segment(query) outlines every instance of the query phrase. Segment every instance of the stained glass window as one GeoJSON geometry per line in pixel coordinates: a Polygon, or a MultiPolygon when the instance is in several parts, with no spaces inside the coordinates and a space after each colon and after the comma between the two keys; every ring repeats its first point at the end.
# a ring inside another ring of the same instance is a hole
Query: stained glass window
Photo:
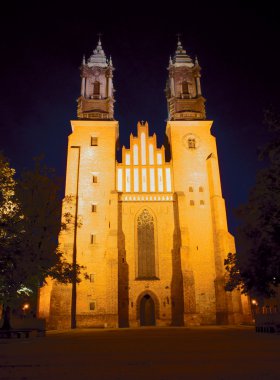
{"type": "Polygon", "coordinates": [[[144,209],[137,219],[137,227],[138,249],[138,278],[148,278],[155,277],[155,248],[154,225],[154,219],[147,209],[144,209]]]}

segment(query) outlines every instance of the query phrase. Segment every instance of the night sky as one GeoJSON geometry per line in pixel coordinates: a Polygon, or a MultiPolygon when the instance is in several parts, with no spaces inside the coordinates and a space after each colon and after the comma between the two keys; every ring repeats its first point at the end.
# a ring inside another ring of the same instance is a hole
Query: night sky
{"type": "Polygon", "coordinates": [[[280,30],[276,9],[266,1],[262,6],[225,2],[224,6],[203,6],[201,2],[170,2],[168,7],[156,6],[151,2],[141,2],[124,6],[122,2],[95,2],[87,3],[80,2],[74,6],[53,7],[37,1],[37,8],[25,1],[2,14],[1,27],[1,70],[0,74],[1,94],[0,148],[18,171],[31,165],[32,157],[44,153],[48,165],[55,167],[58,175],[65,177],[67,137],[71,133],[70,120],[76,118],[76,103],[80,90],[79,68],[84,53],[88,57],[96,46],[99,32],[103,33],[102,44],[107,56],[112,55],[114,69],[114,86],[116,91],[115,118],[120,122],[120,143],[128,146],[130,132],[136,133],[137,120],[148,120],[151,134],[156,131],[159,144],[163,144],[167,112],[164,92],[169,56],[175,54],[177,33],[181,33],[183,46],[192,57],[197,55],[202,69],[202,92],[207,101],[206,106],[207,118],[214,120],[213,134],[217,137],[223,192],[227,205],[230,229],[233,233],[236,223],[232,211],[247,198],[250,187],[254,184],[256,171],[260,165],[257,159],[257,148],[267,140],[267,132],[263,120],[263,110],[271,105],[279,110],[280,60],[279,46],[280,30]]]}

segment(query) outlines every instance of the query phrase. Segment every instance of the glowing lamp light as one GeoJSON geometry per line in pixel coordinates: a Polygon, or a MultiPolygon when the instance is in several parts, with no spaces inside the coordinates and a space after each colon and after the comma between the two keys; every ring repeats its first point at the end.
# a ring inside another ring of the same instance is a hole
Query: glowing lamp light
{"type": "Polygon", "coordinates": [[[258,304],[256,300],[255,299],[251,299],[253,300],[251,301],[253,305],[257,305],[258,304]]]}
{"type": "Polygon", "coordinates": [[[27,303],[25,304],[24,304],[22,308],[24,311],[28,310],[30,305],[27,303]]]}

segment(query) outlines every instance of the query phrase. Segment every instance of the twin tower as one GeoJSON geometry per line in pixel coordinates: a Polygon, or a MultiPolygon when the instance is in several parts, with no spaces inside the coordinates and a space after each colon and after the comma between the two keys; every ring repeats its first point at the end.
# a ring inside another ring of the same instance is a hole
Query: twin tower
{"type": "Polygon", "coordinates": [[[66,285],[51,281],[40,290],[40,316],[46,318],[49,328],[90,327],[131,327],[152,325],[161,326],[184,326],[206,324],[237,324],[250,318],[247,299],[237,291],[229,293],[224,290],[225,280],[224,260],[229,252],[235,252],[234,238],[228,231],[225,204],[222,196],[216,142],[211,132],[212,121],[206,120],[205,108],[200,83],[200,67],[197,60],[193,61],[178,41],[176,52],[169,62],[166,95],[168,106],[168,118],[166,130],[171,157],[171,161],[166,161],[165,146],[158,147],[156,134],[149,136],[148,123],[138,123],[136,136],[130,135],[130,147],[122,147],[122,162],[116,161],[116,147],[118,139],[118,123],[114,118],[114,106],[113,67],[111,58],[107,60],[100,41],[88,60],[84,59],[81,68],[81,94],[78,100],[78,119],[71,121],[72,132],[69,136],[65,195],[62,214],[66,228],[60,232],[60,247],[69,262],[85,266],[89,277],[78,284],[66,285]]]}

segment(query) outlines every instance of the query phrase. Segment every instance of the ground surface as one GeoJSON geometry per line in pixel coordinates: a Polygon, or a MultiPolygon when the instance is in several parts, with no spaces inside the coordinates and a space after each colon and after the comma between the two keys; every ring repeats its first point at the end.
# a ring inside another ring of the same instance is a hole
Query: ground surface
{"type": "Polygon", "coordinates": [[[256,334],[252,327],[215,327],[179,328],[153,328],[98,330],[82,330],[55,332],[49,332],[45,338],[39,338],[0,340],[0,380],[19,379],[24,380],[28,379],[49,380],[64,379],[68,380],[97,379],[123,380],[154,379],[158,380],[201,379],[280,379],[280,334],[256,334]]]}

